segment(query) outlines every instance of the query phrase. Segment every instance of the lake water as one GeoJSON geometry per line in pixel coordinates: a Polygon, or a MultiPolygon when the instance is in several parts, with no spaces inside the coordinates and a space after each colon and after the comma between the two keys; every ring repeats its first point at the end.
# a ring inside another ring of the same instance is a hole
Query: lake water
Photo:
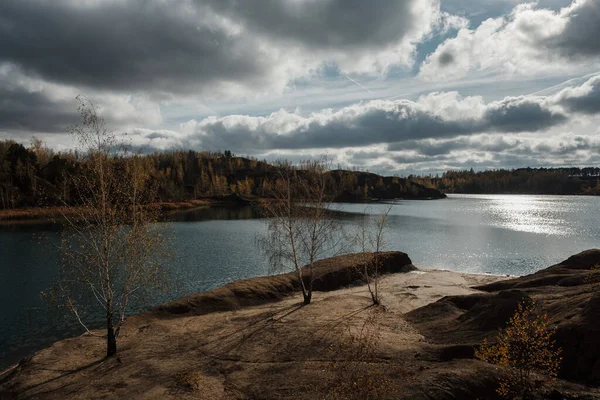
{"type": "MultiPolygon", "coordinates": [[[[431,201],[401,201],[393,203],[389,220],[388,249],[406,251],[417,267],[450,269],[463,272],[524,275],[561,261],[571,255],[586,249],[600,247],[600,197],[507,195],[451,195],[448,199],[431,201]]],[[[73,320],[58,312],[53,312],[39,299],[39,293],[52,285],[57,274],[58,253],[56,248],[60,235],[60,225],[21,223],[12,225],[0,225],[0,369],[61,338],[79,334],[83,331],[73,320]]],[[[265,258],[256,245],[256,237],[266,229],[265,223],[251,207],[239,208],[208,208],[179,212],[171,215],[176,260],[172,268],[172,290],[167,294],[157,296],[134,311],[195,292],[211,289],[237,279],[270,274],[265,258]]],[[[335,206],[346,212],[340,217],[348,230],[357,229],[366,206],[362,204],[340,204],[335,206]]],[[[387,208],[386,204],[371,204],[365,212],[375,214],[387,208]]]]}

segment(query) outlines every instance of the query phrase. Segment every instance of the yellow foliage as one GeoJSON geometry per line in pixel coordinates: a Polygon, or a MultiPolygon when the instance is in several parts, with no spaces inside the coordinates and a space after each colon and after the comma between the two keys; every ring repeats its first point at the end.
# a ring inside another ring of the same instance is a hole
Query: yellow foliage
{"type": "Polygon", "coordinates": [[[536,372],[553,378],[557,376],[561,361],[560,352],[552,338],[553,332],[548,328],[549,322],[547,315],[536,313],[534,301],[519,303],[515,313],[508,322],[507,327],[498,333],[496,344],[490,344],[485,340],[475,354],[476,358],[495,364],[512,368],[512,372],[509,378],[501,380],[497,393],[503,398],[512,399],[525,398],[534,389],[532,373],[536,372]]]}

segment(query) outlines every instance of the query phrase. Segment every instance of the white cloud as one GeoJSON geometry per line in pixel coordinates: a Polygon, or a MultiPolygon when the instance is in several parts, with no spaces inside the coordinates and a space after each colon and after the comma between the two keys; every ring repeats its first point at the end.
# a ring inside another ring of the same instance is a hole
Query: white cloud
{"type": "Polygon", "coordinates": [[[58,148],[68,142],[60,132],[78,120],[75,96],[82,93],[95,102],[113,130],[127,133],[134,145],[151,151],[175,148],[228,149],[274,159],[281,156],[302,159],[326,153],[335,156],[335,162],[383,171],[450,167],[472,162],[476,166],[520,165],[547,157],[548,163],[591,160],[600,109],[600,75],[587,76],[556,85],[558,80],[590,72],[591,68],[600,67],[600,0],[578,0],[561,9],[569,0],[541,0],[536,4],[515,5],[518,0],[482,0],[475,8],[484,15],[498,15],[513,8],[509,15],[486,20],[477,27],[469,27],[469,21],[481,21],[483,17],[470,16],[471,6],[457,0],[440,4],[439,0],[264,0],[255,2],[231,0],[186,0],[174,4],[165,0],[57,0],[49,3],[37,0],[2,0],[0,4],[0,135],[26,141],[34,133],[58,148]],[[417,78],[412,77],[414,59],[424,59],[417,51],[433,52],[422,64],[417,78]],[[347,75],[369,88],[369,92],[345,79],[347,75]]]}
{"type": "Polygon", "coordinates": [[[517,5],[510,14],[503,17],[487,19],[474,29],[462,28],[455,38],[446,39],[421,65],[419,76],[427,80],[436,80],[459,79],[473,73],[486,74],[501,74],[533,76],[552,73],[566,73],[576,67],[584,67],[597,66],[600,59],[600,46],[597,39],[600,35],[600,6],[598,0],[576,0],[572,4],[557,11],[540,8],[534,3],[517,5]]]}
{"type": "Polygon", "coordinates": [[[301,78],[310,78],[322,72],[324,66],[333,65],[342,73],[384,76],[394,67],[412,67],[416,45],[432,34],[466,26],[463,18],[440,11],[439,0],[374,0],[367,3],[361,0],[266,0],[258,2],[239,2],[231,0],[214,0],[167,2],[163,0],[91,1],[81,4],[68,0],[41,2],[34,0],[3,0],[0,4],[0,61],[18,65],[27,75],[62,84],[124,93],[141,92],[152,95],[169,96],[201,95],[206,98],[221,99],[250,99],[274,93],[281,94],[288,85],[301,78]]]}
{"type": "MultiPolygon", "coordinates": [[[[182,147],[190,146],[191,141],[205,149],[214,150],[230,149],[235,151],[261,153],[278,150],[337,149],[402,143],[427,139],[436,140],[486,133],[528,133],[547,132],[553,129],[577,124],[600,113],[600,75],[590,77],[579,86],[567,87],[549,96],[527,96],[509,97],[496,101],[486,102],[479,96],[462,97],[456,92],[434,92],[420,97],[415,101],[403,99],[361,102],[337,109],[324,109],[308,114],[302,114],[300,110],[290,111],[282,109],[264,116],[237,115],[213,116],[197,121],[192,120],[180,125],[181,135],[172,135],[171,139],[182,147]],[[570,118],[568,112],[577,114],[577,118],[570,118]]],[[[164,135],[153,135],[161,140],[160,149],[164,148],[164,135]]],[[[149,140],[148,145],[153,145],[149,130],[144,137],[149,140]]],[[[496,146],[506,145],[502,142],[492,144],[496,146]]],[[[469,142],[460,142],[468,147],[469,142]]]]}
{"type": "MultiPolygon", "coordinates": [[[[22,132],[31,135],[39,133],[51,133],[64,132],[66,127],[77,122],[79,118],[76,98],[81,92],[74,86],[58,84],[24,74],[18,67],[8,63],[0,63],[0,93],[2,100],[0,104],[0,131],[22,132]]],[[[144,94],[137,95],[121,94],[108,91],[89,91],[89,97],[98,108],[99,113],[113,127],[117,127],[121,130],[127,130],[139,125],[156,126],[162,122],[162,118],[159,104],[144,94]]]]}

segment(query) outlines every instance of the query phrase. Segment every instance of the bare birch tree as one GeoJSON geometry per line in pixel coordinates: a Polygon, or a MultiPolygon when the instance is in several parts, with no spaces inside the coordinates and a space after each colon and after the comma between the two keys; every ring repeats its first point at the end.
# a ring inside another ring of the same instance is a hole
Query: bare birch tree
{"type": "Polygon", "coordinates": [[[387,245],[386,239],[387,227],[389,220],[389,214],[393,205],[389,205],[381,214],[375,215],[368,215],[365,209],[365,211],[358,236],[358,241],[361,245],[363,254],[368,256],[368,261],[364,263],[363,269],[362,273],[367,284],[367,287],[374,305],[379,305],[381,302],[379,290],[379,284],[382,266],[380,254],[387,245]]]}
{"type": "Polygon", "coordinates": [[[315,278],[315,262],[321,258],[334,255],[340,246],[341,240],[340,222],[330,215],[334,190],[333,181],[327,171],[327,160],[317,161],[302,162],[297,168],[288,163],[281,163],[278,176],[273,187],[274,199],[265,203],[264,210],[267,217],[267,235],[258,241],[268,257],[272,267],[278,269],[291,269],[297,273],[301,286],[304,303],[309,305],[312,299],[313,285],[315,278]]]}
{"type": "Polygon", "coordinates": [[[163,268],[167,253],[166,231],[154,223],[159,211],[148,206],[154,199],[154,189],[142,165],[143,157],[129,153],[127,147],[122,145],[115,134],[106,129],[104,120],[98,116],[94,104],[83,98],[78,98],[80,102],[79,111],[83,120],[80,124],[69,128],[82,150],[81,169],[72,179],[77,195],[77,204],[73,215],[65,215],[66,225],[62,241],[62,264],[60,280],[52,292],[56,300],[63,301],[89,334],[87,318],[97,316],[99,311],[104,315],[106,326],[107,357],[117,353],[117,339],[128,308],[133,300],[148,291],[159,287],[164,280],[163,268]]]}

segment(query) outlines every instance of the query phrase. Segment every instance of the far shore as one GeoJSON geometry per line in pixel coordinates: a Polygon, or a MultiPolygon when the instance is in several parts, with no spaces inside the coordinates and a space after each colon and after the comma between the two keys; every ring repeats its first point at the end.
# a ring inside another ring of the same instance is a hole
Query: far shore
{"type": "MultiPolygon", "coordinates": [[[[53,222],[76,216],[80,210],[76,207],[72,206],[50,206],[46,207],[35,207],[11,209],[0,209],[0,224],[11,223],[9,224],[30,222],[34,223],[53,222]]],[[[229,195],[220,197],[209,197],[198,199],[175,202],[159,202],[151,204],[154,207],[159,207],[163,214],[175,211],[194,209],[199,207],[218,206],[235,206],[258,205],[265,202],[273,201],[272,199],[259,197],[243,197],[235,195],[229,195]]],[[[364,203],[366,204],[400,200],[404,199],[374,199],[356,200],[350,200],[346,199],[339,202],[352,203],[364,203]]],[[[409,199],[412,200],[439,200],[428,198],[409,199]]]]}
{"type": "MultiPolygon", "coordinates": [[[[77,207],[65,206],[51,206],[47,207],[36,207],[13,209],[6,209],[0,210],[0,224],[5,223],[11,223],[28,221],[35,222],[48,222],[56,220],[61,220],[67,217],[76,216],[79,210],[77,207]]],[[[206,198],[179,202],[162,202],[154,203],[153,206],[160,207],[162,212],[167,212],[179,210],[189,209],[206,206],[225,204],[223,200],[206,198]]]]}

